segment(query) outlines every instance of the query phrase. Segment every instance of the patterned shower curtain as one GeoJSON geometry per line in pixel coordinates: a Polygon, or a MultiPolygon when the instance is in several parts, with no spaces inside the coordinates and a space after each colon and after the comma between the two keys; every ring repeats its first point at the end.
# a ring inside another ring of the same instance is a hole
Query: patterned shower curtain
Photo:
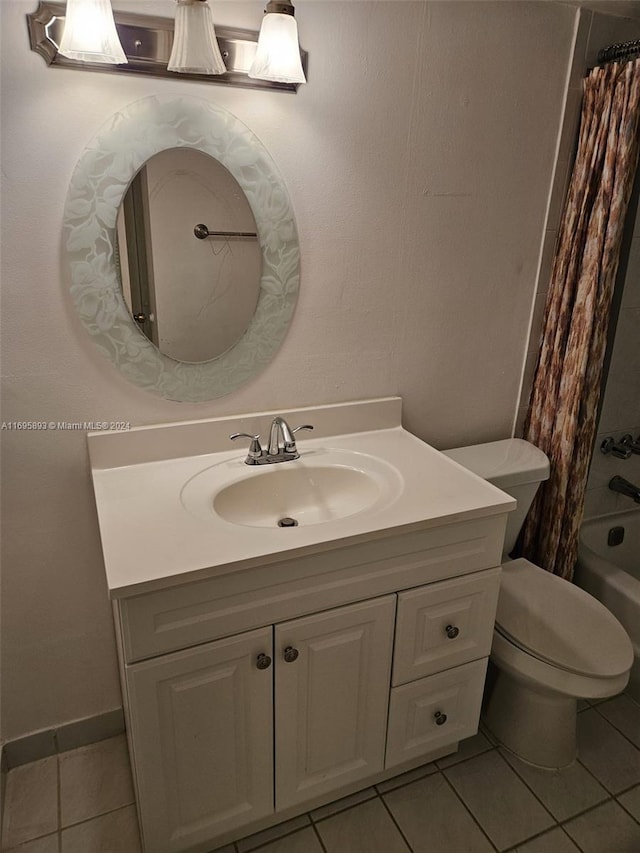
{"type": "Polygon", "coordinates": [[[526,521],[519,548],[521,554],[551,572],[571,580],[576,559],[590,459],[595,436],[597,412],[610,311],[625,218],[638,161],[640,102],[640,58],[624,63],[614,63],[594,68],[583,82],[583,102],[578,149],[562,219],[548,296],[540,351],[523,436],[550,456],[551,476],[539,492],[526,521]]]}

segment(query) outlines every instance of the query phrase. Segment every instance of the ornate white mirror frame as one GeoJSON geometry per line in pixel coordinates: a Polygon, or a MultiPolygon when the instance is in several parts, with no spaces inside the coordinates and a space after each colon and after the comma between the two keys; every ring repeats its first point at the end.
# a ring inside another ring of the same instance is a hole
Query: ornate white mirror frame
{"type": "Polygon", "coordinates": [[[285,337],[296,303],[299,281],[299,247],[293,210],[286,188],[270,156],[256,136],[230,112],[205,100],[191,97],[154,96],[137,101],[114,115],[85,150],[73,173],[65,207],[63,229],[63,256],[70,275],[70,293],[82,323],[104,356],[129,380],[149,392],[175,401],[200,402],[226,395],[248,381],[267,365],[285,337]],[[247,197],[255,219],[263,260],[260,293],[255,313],[244,335],[232,348],[215,359],[201,363],[178,362],[162,354],[140,331],[124,303],[117,260],[116,219],[121,202],[133,177],[150,157],[166,148],[193,147],[214,157],[235,177],[247,197]]]}

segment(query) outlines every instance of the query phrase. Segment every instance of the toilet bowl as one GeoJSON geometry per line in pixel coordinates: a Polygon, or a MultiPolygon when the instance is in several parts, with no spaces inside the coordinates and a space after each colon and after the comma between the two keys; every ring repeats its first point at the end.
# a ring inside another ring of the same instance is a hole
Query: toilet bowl
{"type": "Polygon", "coordinates": [[[577,698],[599,698],[618,694],[626,686],[633,657],[630,640],[619,622],[600,602],[577,587],[523,559],[518,559],[504,564],[491,656],[497,671],[495,681],[487,699],[485,720],[489,728],[504,745],[524,760],[539,766],[557,768],[570,764],[576,757],[576,724],[577,698]]]}
{"type": "Polygon", "coordinates": [[[614,695],[625,689],[633,659],[633,651],[629,637],[616,618],[601,603],[581,589],[524,559],[511,560],[506,556],[513,548],[521,526],[540,482],[549,476],[548,458],[539,450],[521,439],[509,440],[445,451],[446,455],[518,499],[518,508],[508,521],[500,592],[491,655],[495,677],[487,693],[484,717],[487,726],[501,743],[525,761],[545,768],[559,768],[570,764],[576,757],[577,698],[600,698],[614,695]]]}

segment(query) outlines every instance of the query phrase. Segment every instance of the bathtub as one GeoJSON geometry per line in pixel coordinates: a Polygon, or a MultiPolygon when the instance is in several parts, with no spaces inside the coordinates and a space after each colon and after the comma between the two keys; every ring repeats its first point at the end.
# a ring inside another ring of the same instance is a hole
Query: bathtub
{"type": "Polygon", "coordinates": [[[629,634],[634,648],[635,661],[631,672],[628,693],[640,702],[640,510],[632,509],[621,513],[586,520],[581,529],[578,560],[574,577],[575,583],[598,599],[618,618],[629,634]],[[615,545],[608,545],[608,538],[614,540],[622,538],[622,543],[615,545]]]}

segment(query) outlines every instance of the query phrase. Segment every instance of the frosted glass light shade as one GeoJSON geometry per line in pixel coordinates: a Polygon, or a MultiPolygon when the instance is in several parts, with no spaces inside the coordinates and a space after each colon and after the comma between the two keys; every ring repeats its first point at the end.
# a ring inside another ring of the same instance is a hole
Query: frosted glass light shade
{"type": "Polygon", "coordinates": [[[58,50],[60,54],[76,60],[96,63],[115,64],[124,64],[128,62],[120,41],[115,24],[110,0],[67,0],[63,35],[58,50]]]}
{"type": "Polygon", "coordinates": [[[298,38],[297,24],[294,15],[268,12],[264,16],[259,36],[258,44],[254,60],[248,73],[248,77],[288,83],[305,83],[306,79],[302,66],[298,38]]]}
{"type": "Polygon", "coordinates": [[[220,52],[215,32],[212,14],[208,3],[197,0],[177,0],[178,4],[175,16],[174,38],[172,50],[167,69],[171,71],[185,73],[224,74],[227,70],[220,52]]]}

